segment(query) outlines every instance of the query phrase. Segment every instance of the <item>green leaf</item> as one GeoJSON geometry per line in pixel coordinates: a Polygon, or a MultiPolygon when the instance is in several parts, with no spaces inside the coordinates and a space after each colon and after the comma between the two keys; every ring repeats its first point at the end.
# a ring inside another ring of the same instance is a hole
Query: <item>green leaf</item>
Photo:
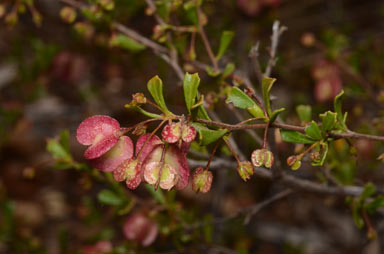
{"type": "Polygon", "coordinates": [[[364,200],[369,197],[376,193],[376,187],[371,183],[367,183],[364,187],[363,191],[360,197],[362,201],[363,200],[364,200]]]}
{"type": "Polygon", "coordinates": [[[278,109],[274,111],[273,112],[270,117],[269,122],[269,124],[272,124],[276,119],[279,114],[285,110],[285,108],[282,108],[278,109]]]}
{"type": "Polygon", "coordinates": [[[161,79],[156,75],[157,76],[153,77],[149,82],[148,81],[147,88],[151,94],[158,106],[162,109],[165,114],[171,114],[171,113],[168,109],[165,103],[163,95],[163,84],[161,79]]]}
{"type": "Polygon", "coordinates": [[[270,103],[270,92],[273,85],[276,80],[275,78],[263,77],[262,84],[262,93],[265,105],[268,115],[269,116],[271,116],[272,113],[270,103]]]}
{"type": "Polygon", "coordinates": [[[344,92],[343,90],[335,97],[334,102],[334,109],[337,115],[337,119],[339,123],[339,128],[345,131],[347,130],[346,121],[347,113],[343,115],[342,110],[342,98],[344,94],[344,92]]]}
{"type": "Polygon", "coordinates": [[[147,189],[154,199],[159,203],[166,206],[167,204],[166,199],[162,190],[159,188],[156,190],[155,190],[153,185],[145,184],[146,189],[147,189]]]}
{"type": "Polygon", "coordinates": [[[321,128],[324,133],[333,129],[335,126],[337,122],[337,114],[333,112],[329,111],[328,111],[324,113],[319,115],[321,120],[322,120],[322,124],[321,128]]]}
{"type": "Polygon", "coordinates": [[[222,74],[224,78],[227,77],[233,73],[235,69],[235,65],[234,64],[230,62],[231,63],[227,63],[225,67],[225,69],[224,69],[222,74]]]}
{"type": "Polygon", "coordinates": [[[264,117],[264,114],[260,107],[256,105],[255,105],[252,107],[247,108],[247,110],[250,114],[256,118],[257,117],[264,117]]]}
{"type": "Polygon", "coordinates": [[[229,90],[226,102],[227,103],[233,102],[234,106],[239,108],[246,109],[252,107],[257,104],[252,100],[252,99],[237,87],[233,87],[229,90]]]}
{"type": "Polygon", "coordinates": [[[236,108],[247,109],[249,113],[255,117],[261,117],[265,116],[261,108],[257,105],[255,101],[254,101],[247,95],[237,87],[232,87],[229,91],[227,97],[226,103],[232,102],[236,108]]]}
{"type": "Polygon", "coordinates": [[[200,105],[197,110],[197,118],[200,119],[207,120],[211,120],[211,119],[208,114],[206,110],[203,105],[200,105]]]}
{"type": "Polygon", "coordinates": [[[216,56],[217,61],[218,60],[221,59],[221,58],[224,54],[232,40],[234,36],[234,32],[232,31],[223,31],[222,35],[221,36],[219,50],[216,56]]]}
{"type": "Polygon", "coordinates": [[[281,129],[280,131],[282,139],[286,142],[302,144],[312,144],[316,142],[316,141],[301,133],[297,131],[289,130],[285,130],[281,129]]]}
{"type": "Polygon", "coordinates": [[[227,133],[229,131],[226,129],[212,130],[199,123],[192,123],[192,126],[196,129],[199,134],[199,143],[201,146],[205,146],[216,141],[227,133]]]}
{"type": "Polygon", "coordinates": [[[299,105],[296,107],[296,111],[302,123],[306,123],[311,121],[312,117],[312,109],[310,105],[299,105]]]}
{"type": "Polygon", "coordinates": [[[188,112],[191,113],[191,109],[194,104],[195,104],[195,100],[197,96],[198,92],[198,88],[200,81],[200,79],[198,73],[192,74],[186,73],[184,77],[183,87],[184,89],[184,95],[187,108],[188,112]]]}
{"type": "Polygon", "coordinates": [[[110,43],[111,43],[112,46],[117,46],[121,48],[136,52],[136,51],[140,51],[145,49],[146,47],[142,44],[127,36],[122,34],[118,34],[118,35],[112,38],[110,43]]]}
{"type": "Polygon", "coordinates": [[[108,189],[103,189],[98,193],[97,197],[100,203],[113,206],[118,206],[122,204],[123,204],[124,201],[115,193],[112,191],[108,189]]]}
{"type": "Polygon", "coordinates": [[[53,158],[60,160],[64,162],[72,162],[72,157],[70,153],[66,149],[56,138],[52,138],[54,139],[48,139],[46,147],[47,151],[53,156],[53,158]]]}
{"type": "Polygon", "coordinates": [[[315,140],[322,140],[323,138],[322,134],[320,129],[315,121],[312,121],[307,127],[306,125],[305,132],[307,135],[315,140]]]}

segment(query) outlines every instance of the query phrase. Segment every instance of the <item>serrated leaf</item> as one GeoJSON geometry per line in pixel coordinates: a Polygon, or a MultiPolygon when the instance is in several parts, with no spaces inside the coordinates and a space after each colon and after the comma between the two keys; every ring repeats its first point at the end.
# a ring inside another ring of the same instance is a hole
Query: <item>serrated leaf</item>
{"type": "Polygon", "coordinates": [[[196,129],[199,134],[199,143],[202,147],[203,146],[207,145],[216,141],[227,133],[228,131],[227,129],[223,129],[213,130],[209,129],[203,125],[198,123],[192,123],[192,126],[196,129]]]}
{"type": "Polygon", "coordinates": [[[147,87],[148,91],[150,92],[156,103],[166,114],[171,114],[171,113],[168,109],[165,103],[163,95],[163,84],[161,79],[156,75],[155,77],[154,77],[148,82],[147,87]]]}
{"type": "Polygon", "coordinates": [[[296,111],[302,123],[306,123],[311,121],[312,117],[312,109],[310,105],[299,105],[296,107],[296,111]]]}
{"type": "Polygon", "coordinates": [[[195,102],[198,92],[198,88],[200,81],[200,79],[198,73],[192,74],[186,73],[184,77],[183,85],[184,91],[184,95],[187,108],[188,112],[191,113],[191,109],[195,102]]]}
{"type": "Polygon", "coordinates": [[[111,39],[111,45],[113,46],[117,46],[121,48],[136,52],[136,51],[140,51],[145,49],[146,47],[142,44],[127,36],[122,34],[119,34],[117,35],[111,39]]]}
{"type": "Polygon", "coordinates": [[[297,131],[289,130],[285,130],[281,129],[280,131],[282,139],[286,142],[302,144],[312,144],[316,142],[316,141],[305,135],[297,131]]]}
{"type": "Polygon", "coordinates": [[[103,189],[98,193],[97,197],[99,201],[100,202],[107,205],[116,206],[122,205],[124,201],[115,193],[112,191],[108,189],[103,189]]]}
{"type": "Polygon", "coordinates": [[[322,120],[322,124],[321,128],[324,133],[333,129],[335,126],[337,122],[337,114],[333,112],[329,111],[328,111],[324,113],[319,115],[321,120],[322,120]]]}
{"type": "Polygon", "coordinates": [[[275,78],[263,77],[262,84],[262,93],[266,109],[268,116],[271,116],[272,113],[270,103],[270,92],[273,85],[276,80],[275,78]]]}
{"type": "Polygon", "coordinates": [[[257,105],[255,101],[254,101],[247,95],[237,87],[233,87],[229,90],[227,98],[226,103],[233,103],[235,107],[243,109],[247,109],[249,113],[255,117],[263,117],[264,115],[262,109],[257,105]]]}
{"type": "Polygon", "coordinates": [[[285,108],[282,108],[278,109],[274,111],[273,112],[270,117],[269,122],[269,124],[271,124],[275,121],[279,114],[285,110],[285,108]]]}
{"type": "Polygon", "coordinates": [[[319,127],[315,121],[313,121],[308,125],[306,126],[305,131],[305,132],[307,135],[315,140],[322,140],[323,138],[321,131],[319,127]]]}
{"type": "Polygon", "coordinates": [[[221,58],[224,54],[232,40],[234,36],[234,32],[232,31],[223,31],[222,35],[221,36],[219,49],[217,54],[216,57],[217,60],[221,59],[221,58]]]}
{"type": "Polygon", "coordinates": [[[51,153],[52,156],[56,159],[62,160],[64,162],[71,162],[72,160],[72,156],[58,140],[53,138],[54,139],[48,139],[46,147],[47,151],[51,153]]]}

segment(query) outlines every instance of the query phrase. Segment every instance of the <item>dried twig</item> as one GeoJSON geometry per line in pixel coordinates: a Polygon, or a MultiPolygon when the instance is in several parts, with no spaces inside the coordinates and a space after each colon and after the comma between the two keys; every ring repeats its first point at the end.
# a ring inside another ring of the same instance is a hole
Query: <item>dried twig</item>
{"type": "Polygon", "coordinates": [[[284,26],[280,26],[280,22],[276,20],[273,25],[272,31],[273,31],[271,39],[270,57],[264,74],[264,76],[270,77],[269,76],[271,75],[272,69],[276,62],[276,56],[279,39],[281,35],[287,28],[284,26]]]}

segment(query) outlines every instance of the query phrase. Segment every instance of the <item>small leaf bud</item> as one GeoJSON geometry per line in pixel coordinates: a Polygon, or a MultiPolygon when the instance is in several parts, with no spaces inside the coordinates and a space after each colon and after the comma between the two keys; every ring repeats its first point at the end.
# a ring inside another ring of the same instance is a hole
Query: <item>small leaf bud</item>
{"type": "Polygon", "coordinates": [[[266,149],[257,149],[253,151],[251,158],[253,165],[257,167],[261,167],[263,166],[267,168],[271,168],[273,165],[274,161],[274,157],[272,152],[266,149]]]}
{"type": "Polygon", "coordinates": [[[249,177],[254,174],[252,163],[248,161],[243,161],[238,164],[237,170],[241,178],[245,181],[246,181],[251,178],[249,177]]]}
{"type": "Polygon", "coordinates": [[[192,189],[197,192],[207,193],[210,190],[213,178],[212,172],[207,170],[202,169],[204,168],[198,167],[200,168],[196,168],[193,174],[192,179],[192,189]]]}

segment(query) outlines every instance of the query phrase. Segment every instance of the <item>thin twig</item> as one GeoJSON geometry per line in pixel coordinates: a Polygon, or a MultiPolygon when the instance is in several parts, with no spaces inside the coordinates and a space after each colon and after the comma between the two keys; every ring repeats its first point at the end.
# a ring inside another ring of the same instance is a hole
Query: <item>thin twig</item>
{"type": "Polygon", "coordinates": [[[270,198],[263,201],[255,205],[244,209],[241,213],[246,214],[246,216],[244,220],[244,224],[248,224],[253,216],[261,210],[267,206],[289,195],[294,192],[290,189],[286,189],[286,190],[280,192],[276,194],[270,198]]]}
{"type": "Polygon", "coordinates": [[[211,61],[215,72],[219,71],[219,69],[216,57],[214,55],[208,39],[203,26],[202,21],[202,16],[203,14],[201,8],[199,4],[197,4],[198,26],[199,24],[199,33],[202,39],[204,45],[206,49],[208,55],[211,61]]]}
{"type": "MultiPolygon", "coordinates": [[[[215,125],[219,127],[224,128],[230,131],[250,129],[258,129],[262,128],[262,129],[266,128],[266,124],[257,124],[241,125],[237,124],[233,125],[220,122],[216,121],[211,121],[199,119],[195,121],[202,123],[211,125],[215,125]]],[[[380,136],[365,134],[357,133],[352,131],[348,131],[344,133],[328,133],[328,136],[332,138],[357,139],[364,139],[384,142],[384,136],[380,136]]],[[[298,126],[280,123],[276,123],[271,124],[270,127],[296,131],[305,132],[305,127],[298,126]]]]}
{"type": "Polygon", "coordinates": [[[219,218],[215,218],[211,221],[203,222],[192,225],[185,228],[187,230],[192,230],[198,228],[200,228],[207,225],[216,224],[221,224],[237,218],[241,216],[246,216],[244,222],[244,224],[248,224],[251,218],[256,214],[271,204],[289,195],[294,192],[290,189],[288,189],[278,193],[270,198],[267,199],[255,205],[248,207],[245,208],[239,211],[232,215],[224,217],[219,218]]]}
{"type": "Polygon", "coordinates": [[[285,26],[281,26],[280,28],[280,22],[277,20],[276,20],[273,25],[272,30],[273,31],[271,39],[271,43],[270,56],[264,75],[265,76],[269,77],[271,75],[272,69],[276,62],[276,56],[279,39],[281,35],[287,29],[285,26]]]}
{"type": "MultiPolygon", "coordinates": [[[[360,196],[363,190],[363,187],[357,186],[328,186],[324,184],[315,182],[308,180],[299,178],[293,175],[286,173],[284,170],[277,180],[269,169],[254,167],[254,172],[256,176],[266,179],[270,180],[279,181],[284,184],[295,189],[314,193],[327,195],[348,196],[352,196],[356,197],[360,196]]],[[[237,167],[237,162],[228,159],[220,158],[215,158],[211,163],[210,169],[219,168],[232,168],[237,167]]],[[[196,167],[203,167],[206,163],[203,161],[198,161],[189,159],[188,163],[196,167]]]]}

